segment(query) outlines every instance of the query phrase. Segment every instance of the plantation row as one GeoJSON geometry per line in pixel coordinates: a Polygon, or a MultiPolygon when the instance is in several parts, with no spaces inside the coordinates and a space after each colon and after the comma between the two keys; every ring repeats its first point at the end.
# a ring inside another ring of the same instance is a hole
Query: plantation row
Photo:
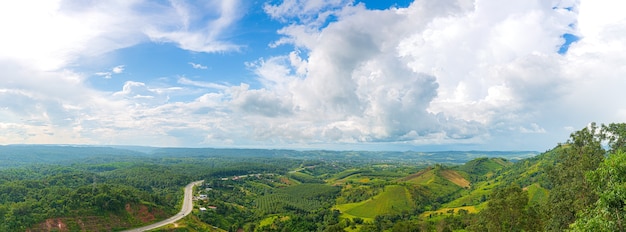
{"type": "Polygon", "coordinates": [[[283,213],[288,211],[305,212],[310,212],[320,208],[326,203],[332,202],[339,191],[339,188],[321,184],[301,184],[299,185],[291,186],[283,189],[279,189],[276,193],[259,197],[256,202],[257,209],[265,214],[283,213]]]}

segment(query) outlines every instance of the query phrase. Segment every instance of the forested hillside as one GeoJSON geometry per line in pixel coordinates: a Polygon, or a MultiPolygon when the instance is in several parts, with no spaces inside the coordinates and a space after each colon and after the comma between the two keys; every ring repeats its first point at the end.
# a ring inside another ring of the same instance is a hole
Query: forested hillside
{"type": "Polygon", "coordinates": [[[114,148],[52,146],[27,146],[3,146],[0,150],[3,163],[0,173],[0,231],[117,231],[149,224],[177,213],[182,199],[182,187],[191,181],[204,180],[204,184],[195,189],[196,200],[192,214],[177,222],[159,230],[168,231],[461,231],[623,231],[626,200],[626,124],[592,125],[571,134],[570,139],[539,155],[521,159],[525,152],[493,152],[445,152],[435,153],[399,152],[348,152],[236,149],[208,149],[120,147],[114,148]],[[436,155],[436,160],[446,160],[454,162],[436,162],[424,158],[436,155]]]}

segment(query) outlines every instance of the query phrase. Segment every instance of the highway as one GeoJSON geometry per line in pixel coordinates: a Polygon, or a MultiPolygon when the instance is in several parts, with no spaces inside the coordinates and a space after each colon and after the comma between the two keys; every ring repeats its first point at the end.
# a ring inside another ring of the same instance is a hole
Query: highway
{"type": "Polygon", "coordinates": [[[175,222],[181,219],[192,212],[193,206],[193,187],[202,183],[204,181],[196,181],[191,183],[190,183],[185,187],[184,192],[184,198],[182,207],[179,213],[169,218],[159,222],[149,225],[138,228],[122,231],[125,232],[141,232],[150,230],[158,228],[175,222]]]}

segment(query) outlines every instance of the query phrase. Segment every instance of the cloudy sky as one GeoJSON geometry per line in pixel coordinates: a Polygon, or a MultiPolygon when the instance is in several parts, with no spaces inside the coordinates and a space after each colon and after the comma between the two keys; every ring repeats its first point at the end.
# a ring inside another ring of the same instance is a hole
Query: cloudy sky
{"type": "Polygon", "coordinates": [[[0,2],[0,144],[71,144],[328,149],[386,150],[546,150],[567,139],[568,135],[592,122],[606,123],[626,121],[626,16],[620,1],[602,0],[418,0],[414,1],[344,0],[197,0],[150,1],[146,0],[77,1],[66,0],[23,0],[0,2]]]}

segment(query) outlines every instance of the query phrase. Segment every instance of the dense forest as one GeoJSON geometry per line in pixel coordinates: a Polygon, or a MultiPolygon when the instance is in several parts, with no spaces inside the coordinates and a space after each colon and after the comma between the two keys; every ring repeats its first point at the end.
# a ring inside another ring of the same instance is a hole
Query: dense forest
{"type": "Polygon", "coordinates": [[[570,139],[541,154],[530,152],[412,152],[307,151],[242,149],[40,146],[0,146],[0,231],[119,231],[152,223],[176,214],[180,208],[184,186],[192,181],[204,180],[203,184],[194,188],[194,212],[178,222],[158,230],[165,231],[565,231],[624,231],[626,211],[626,123],[605,125],[592,124],[571,134],[570,139]]]}

